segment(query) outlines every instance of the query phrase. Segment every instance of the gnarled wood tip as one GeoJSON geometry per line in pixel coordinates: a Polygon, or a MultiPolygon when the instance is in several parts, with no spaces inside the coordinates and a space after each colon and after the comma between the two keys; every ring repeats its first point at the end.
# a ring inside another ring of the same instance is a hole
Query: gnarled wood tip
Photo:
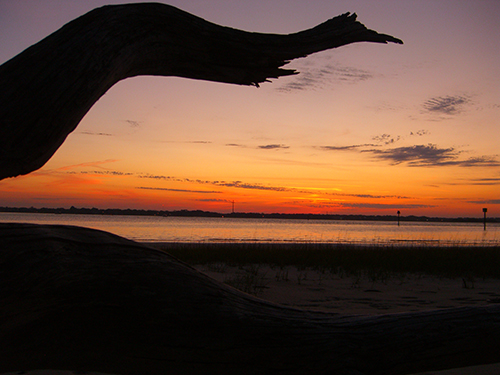
{"type": "Polygon", "coordinates": [[[156,3],[142,3],[106,6],[94,10],[70,22],[57,31],[0,66],[0,179],[29,173],[43,166],[75,128],[94,103],[114,84],[125,78],[141,75],[175,76],[235,84],[256,86],[270,79],[298,73],[282,67],[293,59],[355,42],[402,43],[399,39],[370,30],[356,20],[356,15],[347,13],[331,19],[311,29],[288,35],[267,34],[247,32],[217,25],[168,5],[156,3]]]}

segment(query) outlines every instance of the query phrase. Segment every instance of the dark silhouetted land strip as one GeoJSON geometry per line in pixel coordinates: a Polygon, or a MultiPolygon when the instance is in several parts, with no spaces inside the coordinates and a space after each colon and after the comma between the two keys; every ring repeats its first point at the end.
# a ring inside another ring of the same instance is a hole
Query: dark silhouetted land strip
{"type": "MultiPolygon", "coordinates": [[[[24,207],[0,207],[0,212],[39,213],[68,214],[114,215],[152,216],[193,217],[217,217],[234,218],[277,219],[318,220],[352,220],[375,221],[398,221],[398,215],[370,215],[348,214],[325,214],[303,213],[267,213],[245,212],[223,213],[199,210],[154,210],[132,209],[121,209],[79,208],[73,207],[69,208],[46,208],[24,207]]],[[[465,217],[450,218],[442,217],[434,217],[409,215],[400,217],[401,222],[483,222],[483,218],[465,217]]],[[[491,217],[487,219],[487,223],[500,223],[500,218],[491,217]]]]}

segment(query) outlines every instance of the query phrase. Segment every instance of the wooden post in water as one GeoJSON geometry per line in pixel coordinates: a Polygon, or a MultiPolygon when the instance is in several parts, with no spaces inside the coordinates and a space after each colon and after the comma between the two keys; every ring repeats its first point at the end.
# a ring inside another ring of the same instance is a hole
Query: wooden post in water
{"type": "Polygon", "coordinates": [[[484,227],[485,232],[486,230],[486,218],[487,208],[483,208],[484,217],[483,221],[484,227]]]}
{"type": "Polygon", "coordinates": [[[398,226],[400,226],[400,212],[398,209],[397,213],[398,217],[398,226]]]}

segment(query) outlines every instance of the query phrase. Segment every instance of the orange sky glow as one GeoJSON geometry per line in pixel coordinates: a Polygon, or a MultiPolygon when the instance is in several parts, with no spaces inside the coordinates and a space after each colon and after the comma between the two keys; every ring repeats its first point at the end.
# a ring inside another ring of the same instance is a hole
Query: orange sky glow
{"type": "MultiPolygon", "coordinates": [[[[500,4],[497,0],[472,2],[455,0],[431,1],[392,0],[376,3],[369,0],[342,1],[302,0],[265,2],[172,0],[166,2],[213,22],[250,31],[288,33],[306,29],[344,12],[356,12],[360,21],[370,28],[401,38],[405,45],[357,44],[313,55],[289,64],[301,74],[265,83],[259,89],[168,77],[138,77],[120,82],[101,98],[47,164],[29,175],[0,180],[0,206],[131,208],[161,210],[197,209],[231,213],[233,200],[236,211],[257,212],[394,215],[399,209],[403,215],[459,217],[482,217],[482,207],[488,207],[488,215],[500,217],[500,55],[495,47],[500,36],[497,20],[500,4]]],[[[0,35],[10,35],[0,41],[0,63],[4,62],[74,18],[98,6],[119,1],[29,1],[0,3],[0,13],[6,17],[0,25],[0,35]]]]}

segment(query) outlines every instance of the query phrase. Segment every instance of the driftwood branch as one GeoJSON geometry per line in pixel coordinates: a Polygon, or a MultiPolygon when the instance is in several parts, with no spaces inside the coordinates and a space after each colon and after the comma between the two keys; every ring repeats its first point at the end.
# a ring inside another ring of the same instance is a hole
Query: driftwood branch
{"type": "Polygon", "coordinates": [[[463,308],[367,317],[308,312],[275,305],[247,295],[211,279],[165,253],[104,232],[69,226],[41,226],[24,224],[0,224],[0,372],[46,368],[124,374],[403,374],[500,361],[500,306],[463,308]]]}
{"type": "MultiPolygon", "coordinates": [[[[216,282],[165,253],[107,233],[77,227],[0,224],[0,372],[42,368],[97,371],[120,374],[305,374],[402,374],[500,361],[500,306],[464,308],[369,317],[358,317],[308,312],[275,305],[249,296],[216,282]]],[[[0,178],[29,173],[45,163],[98,99],[119,80],[138,75],[170,75],[245,85],[256,85],[269,79],[296,73],[282,68],[289,60],[323,50],[361,41],[402,43],[398,39],[369,30],[355,20],[355,15],[344,14],[312,29],[288,35],[250,33],[218,26],[169,6],[160,4],[133,4],[99,8],[73,21],[0,67],[0,178]]]]}
{"type": "Polygon", "coordinates": [[[46,38],[0,66],[0,179],[28,173],[41,167],[51,157],[98,99],[117,82],[126,78],[141,75],[175,76],[245,85],[256,85],[267,80],[296,73],[281,67],[291,60],[316,52],[356,42],[402,43],[399,39],[369,30],[356,20],[356,15],[343,14],[309,30],[288,35],[250,33],[214,24],[165,4],[144,3],[101,7],[94,10],[69,23],[46,38]]]}

